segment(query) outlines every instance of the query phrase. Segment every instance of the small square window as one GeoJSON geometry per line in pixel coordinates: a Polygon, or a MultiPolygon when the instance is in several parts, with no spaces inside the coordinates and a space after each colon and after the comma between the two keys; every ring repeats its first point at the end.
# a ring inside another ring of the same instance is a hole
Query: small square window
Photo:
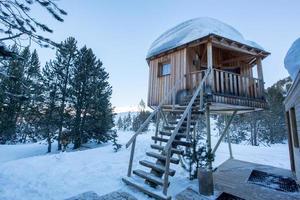
{"type": "Polygon", "coordinates": [[[163,76],[170,75],[171,73],[171,65],[168,61],[168,63],[161,63],[159,66],[159,76],[163,76]]]}

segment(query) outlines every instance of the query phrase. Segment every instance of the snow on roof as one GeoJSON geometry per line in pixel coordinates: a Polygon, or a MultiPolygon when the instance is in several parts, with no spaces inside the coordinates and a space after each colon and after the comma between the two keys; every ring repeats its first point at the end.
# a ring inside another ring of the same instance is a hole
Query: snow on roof
{"type": "Polygon", "coordinates": [[[197,18],[186,21],[165,32],[153,42],[147,54],[147,58],[157,55],[161,53],[172,49],[188,43],[201,38],[208,36],[212,34],[220,36],[243,44],[262,50],[265,50],[261,46],[252,41],[249,41],[244,38],[241,33],[229,25],[215,19],[206,17],[200,17],[202,18],[197,18]]]}
{"type": "Polygon", "coordinates": [[[300,70],[300,38],[298,38],[292,45],[288,51],[285,57],[284,62],[285,67],[289,73],[292,79],[295,80],[295,79],[297,75],[300,70]]]}

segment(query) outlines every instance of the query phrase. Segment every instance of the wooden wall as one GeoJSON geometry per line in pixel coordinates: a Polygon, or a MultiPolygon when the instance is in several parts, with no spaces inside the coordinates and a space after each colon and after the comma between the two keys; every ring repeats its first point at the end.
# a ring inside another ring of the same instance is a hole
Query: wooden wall
{"type": "MultiPolygon", "coordinates": [[[[300,74],[298,74],[298,76],[294,82],[290,92],[289,93],[285,100],[285,107],[287,116],[286,117],[290,116],[291,109],[293,108],[296,116],[296,120],[294,121],[297,129],[293,131],[296,131],[298,136],[298,141],[300,144],[300,74]]],[[[295,171],[299,182],[300,184],[300,148],[295,147],[294,144],[295,142],[293,137],[289,138],[289,147],[290,153],[294,153],[292,157],[290,154],[291,159],[293,156],[295,166],[295,171]]],[[[290,133],[292,132],[291,127],[292,119],[290,118],[285,121],[289,122],[291,122],[286,124],[291,126],[289,127],[288,128],[290,133]]],[[[293,161],[291,160],[291,164],[293,161]]]]}
{"type": "MultiPolygon", "coordinates": [[[[195,72],[206,69],[207,63],[207,59],[206,44],[202,44],[197,46],[185,48],[162,56],[149,61],[149,72],[148,105],[151,106],[157,106],[163,98],[172,88],[175,84],[177,80],[183,79],[186,74],[185,79],[177,89],[177,91],[184,90],[190,90],[195,87],[191,87],[191,79],[196,80],[194,76],[199,76],[195,72]],[[158,76],[159,64],[167,61],[170,61],[171,67],[171,75],[163,76],[158,76]],[[193,61],[196,57],[196,53],[201,62],[195,64],[193,61]]],[[[213,67],[222,70],[227,70],[233,68],[240,67],[238,74],[249,77],[253,77],[252,68],[253,66],[241,61],[230,63],[223,65],[222,61],[230,59],[235,57],[242,56],[246,56],[239,52],[235,52],[224,49],[213,47],[213,67]]],[[[172,98],[171,95],[165,103],[168,104],[172,104],[172,98]]],[[[250,86],[249,88],[249,93],[253,93],[250,86]]],[[[196,79],[201,81],[201,77],[196,79]]],[[[251,84],[250,82],[247,84],[251,84]]]]}
{"type": "MultiPolygon", "coordinates": [[[[176,91],[178,91],[186,88],[186,83],[184,79],[184,75],[186,74],[186,48],[181,50],[177,51],[161,57],[151,60],[149,64],[149,74],[148,105],[151,106],[157,106],[163,98],[163,96],[167,94],[172,89],[175,84],[177,80],[183,80],[179,86],[176,91]],[[171,74],[164,76],[158,76],[159,64],[167,61],[170,61],[171,67],[171,74]]],[[[172,96],[170,96],[166,102],[166,104],[172,104],[172,96]]]]}

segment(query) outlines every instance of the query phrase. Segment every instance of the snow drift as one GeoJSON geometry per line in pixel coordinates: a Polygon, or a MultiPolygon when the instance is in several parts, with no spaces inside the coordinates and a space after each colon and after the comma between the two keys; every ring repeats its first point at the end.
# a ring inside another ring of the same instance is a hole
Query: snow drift
{"type": "Polygon", "coordinates": [[[169,50],[175,48],[193,41],[207,36],[213,34],[244,44],[258,49],[265,50],[261,46],[252,41],[246,40],[241,33],[229,25],[222,22],[213,18],[201,17],[202,18],[197,18],[186,21],[169,30],[164,33],[157,39],[153,42],[148,52],[147,57],[148,58],[169,50]]]}
{"type": "Polygon", "coordinates": [[[284,62],[285,67],[289,73],[292,79],[294,80],[296,78],[298,71],[299,73],[300,67],[300,38],[298,38],[292,45],[288,51],[285,57],[284,62]]]}

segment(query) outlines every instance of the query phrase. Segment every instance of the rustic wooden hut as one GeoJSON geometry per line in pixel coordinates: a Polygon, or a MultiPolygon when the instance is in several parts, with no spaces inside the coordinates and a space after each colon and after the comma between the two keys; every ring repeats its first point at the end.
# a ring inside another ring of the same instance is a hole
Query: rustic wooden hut
{"type": "Polygon", "coordinates": [[[285,66],[294,80],[292,85],[288,92],[287,96],[284,101],[286,114],[286,120],[288,132],[288,139],[290,159],[291,169],[296,175],[300,184],[300,124],[300,39],[297,39],[293,44],[289,50],[285,58],[285,66]]]}
{"type": "MultiPolygon", "coordinates": [[[[171,199],[167,194],[169,183],[169,176],[174,176],[176,170],[170,169],[170,164],[178,164],[180,160],[176,155],[181,156],[187,148],[191,147],[193,139],[193,132],[196,128],[201,115],[205,115],[207,126],[207,147],[211,155],[215,153],[221,141],[224,137],[233,118],[236,114],[261,110],[267,106],[264,96],[264,84],[262,64],[262,60],[270,54],[254,42],[246,40],[239,32],[230,26],[217,20],[209,18],[197,18],[185,22],[169,30],[153,42],[146,59],[149,65],[149,77],[148,106],[154,109],[152,114],[125,146],[132,146],[127,177],[123,181],[158,199],[171,199]],[[132,171],[136,139],[147,123],[155,116],[156,122],[156,129],[155,134],[152,138],[155,143],[150,146],[155,152],[147,152],[147,156],[154,158],[155,162],[144,160],[138,161],[142,166],[149,168],[150,172],[138,169],[132,171]],[[210,138],[210,113],[221,114],[232,114],[216,146],[212,149],[210,138]],[[131,177],[132,173],[146,181],[148,185],[142,184],[131,177]],[[162,186],[163,193],[154,191],[147,185],[158,188],[162,186]],[[253,76],[256,71],[257,77],[253,76]]],[[[212,171],[212,165],[210,161],[208,169],[212,171]]]]}
{"type": "Polygon", "coordinates": [[[300,74],[299,72],[290,90],[289,91],[284,103],[285,105],[286,116],[286,120],[288,131],[288,137],[289,151],[290,157],[291,169],[296,175],[299,182],[300,184],[300,145],[299,147],[300,141],[300,74]]]}

